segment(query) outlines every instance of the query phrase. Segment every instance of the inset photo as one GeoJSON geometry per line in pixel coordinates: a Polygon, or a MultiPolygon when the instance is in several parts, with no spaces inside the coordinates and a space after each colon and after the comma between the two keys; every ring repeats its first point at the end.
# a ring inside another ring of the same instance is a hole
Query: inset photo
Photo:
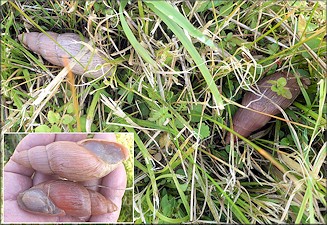
{"type": "Polygon", "coordinates": [[[11,223],[15,222],[26,223],[34,222],[45,223],[62,222],[95,223],[133,223],[134,165],[134,138],[133,133],[95,133],[91,134],[83,133],[6,133],[4,137],[3,195],[4,194],[2,223],[11,223]]]}

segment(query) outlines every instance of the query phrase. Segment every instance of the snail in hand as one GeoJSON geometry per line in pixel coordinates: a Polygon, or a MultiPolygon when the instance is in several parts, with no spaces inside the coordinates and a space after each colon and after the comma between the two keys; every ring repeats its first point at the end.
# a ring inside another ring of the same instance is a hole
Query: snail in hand
{"type": "MultiPolygon", "coordinates": [[[[251,92],[247,92],[244,96],[242,100],[242,105],[247,108],[241,108],[237,111],[233,117],[233,130],[235,131],[244,137],[248,137],[251,133],[263,127],[270,121],[271,117],[266,115],[261,114],[247,109],[248,108],[271,115],[275,115],[280,113],[280,109],[275,105],[277,105],[283,109],[285,109],[289,107],[301,92],[298,82],[296,78],[293,74],[289,73],[281,72],[277,72],[260,80],[257,85],[259,92],[255,93],[251,92]],[[279,79],[286,79],[286,84],[281,88],[285,90],[284,95],[280,93],[277,93],[277,90],[272,90],[272,86],[277,84],[279,79]]],[[[304,88],[311,84],[308,78],[301,78],[304,88]]],[[[225,139],[226,143],[230,142],[230,133],[228,133],[225,139]]]]}
{"type": "Polygon", "coordinates": [[[43,33],[33,32],[25,33],[18,35],[18,39],[23,42],[24,45],[34,52],[41,55],[45,59],[51,63],[55,65],[63,67],[65,66],[63,60],[64,58],[68,58],[72,60],[76,60],[73,57],[77,56],[81,51],[85,49],[86,53],[78,61],[74,67],[72,68],[72,72],[79,75],[84,75],[88,77],[96,78],[102,76],[103,74],[110,75],[111,66],[109,66],[105,59],[105,55],[101,53],[99,49],[95,48],[91,49],[87,49],[87,46],[83,45],[82,42],[88,43],[86,42],[90,41],[86,38],[74,33],[67,33],[59,34],[52,32],[47,32],[47,35],[43,33]],[[56,43],[48,36],[51,36],[58,43],[56,43]]]}
{"type": "Polygon", "coordinates": [[[79,184],[74,182],[63,180],[51,180],[39,184],[19,194],[17,200],[19,207],[24,210],[31,213],[52,216],[63,216],[68,215],[78,217],[87,217],[93,215],[99,215],[113,212],[117,210],[117,206],[112,202],[96,191],[90,190],[79,184]]]}
{"type": "Polygon", "coordinates": [[[37,171],[51,175],[57,175],[62,178],[65,178],[72,181],[86,181],[104,177],[116,168],[124,160],[128,159],[128,150],[121,144],[104,140],[96,139],[86,139],[78,142],[62,141],[54,142],[45,146],[36,146],[25,151],[15,152],[11,159],[15,162],[28,168],[32,168],[37,171]]]}

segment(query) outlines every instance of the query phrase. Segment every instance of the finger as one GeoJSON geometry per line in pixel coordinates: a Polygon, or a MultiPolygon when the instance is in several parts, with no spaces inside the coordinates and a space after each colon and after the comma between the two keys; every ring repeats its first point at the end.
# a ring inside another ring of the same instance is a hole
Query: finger
{"type": "Polygon", "coordinates": [[[19,207],[16,200],[8,200],[4,202],[4,222],[56,222],[58,221],[58,217],[52,217],[40,215],[37,215],[29,213],[19,208],[19,207]]]}
{"type": "Polygon", "coordinates": [[[99,191],[100,187],[99,189],[99,186],[102,182],[102,178],[98,179],[95,179],[87,181],[80,182],[80,184],[84,186],[88,189],[96,191],[99,191]]]}
{"type": "MultiPolygon", "coordinates": [[[[31,177],[35,170],[24,167],[18,164],[11,159],[9,159],[4,168],[4,195],[5,199],[15,199],[19,193],[28,189],[32,186],[32,181],[31,177]]],[[[14,155],[17,150],[17,152],[30,149],[31,148],[40,145],[46,145],[50,143],[54,140],[54,135],[50,134],[29,134],[23,138],[17,146],[14,153],[14,155]],[[40,135],[40,138],[36,138],[36,135],[40,135]]]]}
{"type": "Polygon", "coordinates": [[[51,180],[55,180],[59,179],[59,176],[57,175],[49,175],[39,172],[36,171],[33,177],[33,186],[34,186],[40,183],[51,180]]]}
{"type": "MultiPolygon", "coordinates": [[[[53,142],[55,138],[55,134],[29,134],[23,138],[17,146],[14,153],[30,149],[31,148],[37,146],[44,146],[49,144],[53,142]]],[[[27,176],[31,176],[34,172],[34,170],[20,165],[15,162],[10,158],[8,162],[6,164],[4,168],[5,173],[6,172],[10,172],[20,174],[27,176]]]]}
{"type": "Polygon", "coordinates": [[[104,195],[106,198],[111,200],[118,208],[118,210],[114,212],[96,216],[92,216],[89,221],[98,222],[117,222],[120,213],[122,202],[122,198],[124,194],[126,188],[127,180],[126,172],[123,164],[121,164],[113,171],[109,174],[103,178],[102,185],[106,187],[107,188],[101,188],[100,193],[104,195]]]}
{"type": "Polygon", "coordinates": [[[60,217],[59,218],[58,222],[83,222],[87,221],[88,217],[76,217],[68,215],[60,217]]]}
{"type": "MultiPolygon", "coordinates": [[[[9,159],[4,168],[4,200],[5,198],[4,207],[4,220],[7,222],[24,222],[29,221],[33,222],[48,221],[56,221],[55,217],[50,219],[44,216],[33,215],[29,213],[24,211],[18,207],[17,200],[18,193],[22,192],[28,189],[32,186],[32,181],[31,177],[35,170],[24,167],[18,164],[11,159],[9,159]]],[[[54,135],[50,134],[29,134],[22,139],[17,146],[14,153],[30,149],[30,148],[41,145],[46,145],[54,141],[54,135]]]]}
{"type": "Polygon", "coordinates": [[[30,188],[32,185],[32,179],[23,175],[10,172],[4,172],[4,200],[16,200],[18,193],[25,191],[25,190],[30,188]]]}
{"type": "Polygon", "coordinates": [[[38,146],[45,146],[55,141],[55,134],[47,133],[49,134],[30,133],[32,134],[29,134],[22,139],[16,148],[15,151],[20,151],[27,150],[33,147],[38,146]]]}
{"type": "Polygon", "coordinates": [[[116,142],[116,135],[113,133],[96,133],[93,138],[96,139],[101,139],[109,141],[116,142]]]}
{"type": "Polygon", "coordinates": [[[87,138],[87,134],[85,133],[77,133],[73,134],[69,133],[64,133],[66,134],[56,134],[55,139],[55,141],[68,141],[77,142],[87,138]]]}
{"type": "Polygon", "coordinates": [[[25,211],[19,208],[19,207],[16,200],[6,200],[4,206],[4,222],[84,222],[85,220],[75,217],[67,215],[65,216],[58,217],[54,216],[50,216],[37,214],[33,214],[25,211]]]}
{"type": "Polygon", "coordinates": [[[117,200],[121,200],[124,194],[126,187],[127,181],[127,177],[124,165],[120,164],[116,169],[109,174],[103,178],[102,185],[107,188],[102,188],[100,192],[106,197],[113,201],[117,200]]]}

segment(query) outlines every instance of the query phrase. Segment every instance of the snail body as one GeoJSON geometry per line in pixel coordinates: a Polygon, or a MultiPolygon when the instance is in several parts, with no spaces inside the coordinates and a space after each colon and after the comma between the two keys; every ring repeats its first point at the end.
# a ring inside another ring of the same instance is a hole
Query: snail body
{"type": "MultiPolygon", "coordinates": [[[[295,76],[291,74],[287,74],[283,72],[278,72],[264,78],[257,83],[257,86],[259,90],[259,93],[247,92],[244,96],[241,104],[246,107],[267,114],[271,115],[275,115],[280,113],[280,109],[275,105],[277,105],[283,109],[285,109],[289,107],[301,92],[295,76]],[[286,79],[287,83],[283,88],[288,89],[291,94],[290,98],[287,98],[281,95],[279,95],[271,89],[272,85],[271,81],[276,81],[282,77],[286,79]]],[[[248,137],[251,133],[263,127],[270,121],[271,117],[266,115],[261,114],[244,108],[239,108],[233,117],[233,130],[235,131],[244,137],[248,137]]],[[[310,80],[303,78],[301,80],[305,86],[310,84],[310,80]]],[[[228,133],[225,141],[228,143],[230,140],[230,133],[228,133]]]]}
{"type": "Polygon", "coordinates": [[[30,213],[52,216],[62,216],[69,215],[77,217],[81,217],[95,215],[99,215],[112,212],[117,210],[117,206],[112,202],[96,191],[90,190],[79,184],[74,182],[61,180],[51,180],[39,184],[21,193],[17,197],[17,202],[20,208],[30,213]]]}
{"type": "Polygon", "coordinates": [[[128,158],[128,150],[123,145],[113,142],[97,139],[86,139],[79,142],[61,141],[54,142],[45,146],[36,146],[28,150],[17,152],[12,156],[12,160],[21,165],[49,175],[57,175],[63,178],[74,181],[85,181],[103,177],[112,171],[124,160],[128,158]]]}
{"type": "MultiPolygon", "coordinates": [[[[57,44],[45,34],[36,32],[31,32],[29,33],[24,33],[19,35],[18,39],[32,51],[41,55],[45,59],[51,63],[58,66],[65,67],[63,59],[66,58],[73,60],[72,56],[75,57],[83,48],[86,49],[87,47],[80,43],[90,41],[85,37],[81,37],[80,35],[73,33],[69,33],[59,34],[52,32],[47,32],[53,39],[57,41],[57,44]]],[[[72,69],[72,72],[79,75],[84,75],[88,77],[96,78],[105,74],[109,75],[111,67],[106,64],[105,57],[97,48],[91,50],[87,49],[87,51],[72,69]]]]}

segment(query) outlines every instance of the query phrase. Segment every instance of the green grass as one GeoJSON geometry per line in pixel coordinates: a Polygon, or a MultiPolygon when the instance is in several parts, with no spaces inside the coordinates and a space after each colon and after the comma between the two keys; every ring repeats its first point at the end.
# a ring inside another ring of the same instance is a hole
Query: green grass
{"type": "Polygon", "coordinates": [[[82,131],[119,132],[133,132],[135,137],[135,168],[134,223],[222,222],[226,223],[326,223],[326,146],[323,132],[326,126],[326,98],[327,90],[326,67],[326,4],[322,1],[311,2],[301,1],[181,1],[172,3],[163,1],[125,1],[104,3],[79,1],[75,3],[48,2],[42,7],[37,2],[3,3],[2,14],[1,64],[2,74],[2,115],[4,131],[76,131],[76,119],[73,113],[73,96],[64,76],[54,79],[62,69],[46,62],[26,49],[17,40],[17,34],[28,31],[76,32],[88,37],[108,55],[108,61],[117,67],[112,76],[95,80],[87,78],[75,77],[82,131]],[[238,108],[243,95],[262,78],[277,71],[286,71],[309,78],[311,82],[308,88],[301,88],[301,93],[294,103],[284,113],[274,117],[268,125],[240,143],[229,145],[224,140],[230,126],[231,118],[238,108]],[[49,90],[48,94],[37,104],[32,105],[43,90],[49,90]]]}

